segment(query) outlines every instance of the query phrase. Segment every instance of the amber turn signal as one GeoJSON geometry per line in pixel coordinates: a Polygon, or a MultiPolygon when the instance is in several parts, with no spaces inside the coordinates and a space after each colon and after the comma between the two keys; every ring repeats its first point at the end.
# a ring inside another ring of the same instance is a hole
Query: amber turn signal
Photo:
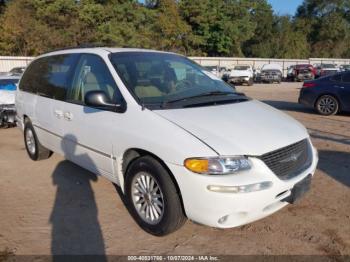
{"type": "Polygon", "coordinates": [[[185,167],[191,171],[197,173],[206,173],[208,172],[209,164],[209,160],[207,159],[201,159],[189,158],[191,159],[186,159],[184,163],[185,167]]]}

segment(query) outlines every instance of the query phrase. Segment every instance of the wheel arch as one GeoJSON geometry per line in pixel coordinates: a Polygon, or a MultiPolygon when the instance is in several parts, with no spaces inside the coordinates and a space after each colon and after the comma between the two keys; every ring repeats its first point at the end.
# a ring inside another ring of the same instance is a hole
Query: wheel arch
{"type": "Polygon", "coordinates": [[[23,123],[27,122],[25,121],[30,121],[29,115],[28,117],[25,113],[23,116],[23,123]]]}
{"type": "Polygon", "coordinates": [[[143,149],[137,148],[128,148],[124,153],[122,159],[121,167],[122,175],[119,180],[121,188],[124,194],[125,194],[125,183],[124,183],[127,171],[130,166],[130,164],[134,162],[137,159],[143,156],[150,156],[157,160],[167,171],[170,177],[176,188],[176,190],[180,198],[182,208],[185,215],[186,215],[183,202],[181,191],[179,186],[172,172],[164,161],[159,157],[155,154],[149,151],[143,149]]]}

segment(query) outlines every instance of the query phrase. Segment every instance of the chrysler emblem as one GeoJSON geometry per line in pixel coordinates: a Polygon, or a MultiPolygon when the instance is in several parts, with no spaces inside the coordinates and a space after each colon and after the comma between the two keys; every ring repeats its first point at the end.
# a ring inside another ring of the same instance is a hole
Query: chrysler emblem
{"type": "Polygon", "coordinates": [[[283,163],[292,162],[296,162],[302,153],[303,152],[298,152],[300,153],[296,153],[290,154],[292,155],[278,162],[283,163]]]}

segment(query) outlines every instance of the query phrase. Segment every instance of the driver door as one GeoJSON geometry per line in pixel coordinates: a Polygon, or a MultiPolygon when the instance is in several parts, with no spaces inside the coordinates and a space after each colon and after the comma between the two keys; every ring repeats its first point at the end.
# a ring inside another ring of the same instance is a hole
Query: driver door
{"type": "Polygon", "coordinates": [[[65,152],[69,159],[78,164],[95,173],[105,176],[115,182],[114,171],[114,166],[115,158],[113,155],[113,144],[118,138],[118,129],[120,117],[120,113],[101,110],[92,108],[85,105],[84,100],[85,94],[90,91],[104,91],[109,99],[116,102],[121,96],[114,80],[107,66],[104,61],[100,56],[93,54],[82,54],[78,62],[72,81],[72,86],[67,95],[67,102],[64,111],[64,134],[65,152]]]}

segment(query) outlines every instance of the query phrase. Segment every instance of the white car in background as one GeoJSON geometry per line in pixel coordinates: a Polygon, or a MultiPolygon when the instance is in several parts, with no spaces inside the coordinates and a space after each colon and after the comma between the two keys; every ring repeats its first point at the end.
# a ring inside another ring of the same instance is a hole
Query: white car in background
{"type": "Polygon", "coordinates": [[[226,71],[227,71],[226,67],[212,66],[203,66],[203,68],[207,70],[207,71],[220,78],[222,78],[226,71]]]}
{"type": "Polygon", "coordinates": [[[277,64],[265,64],[261,69],[260,75],[259,77],[261,82],[270,83],[281,83],[283,76],[283,70],[281,65],[277,64]]]}
{"type": "Polygon", "coordinates": [[[20,78],[19,76],[0,76],[0,127],[6,126],[7,127],[15,125],[15,117],[16,113],[15,106],[15,93],[17,88],[17,84],[20,78]]]}
{"type": "Polygon", "coordinates": [[[228,75],[227,82],[234,85],[239,84],[246,84],[250,86],[253,85],[254,81],[254,71],[251,65],[236,65],[230,71],[228,75]]]}
{"type": "Polygon", "coordinates": [[[47,159],[55,152],[63,155],[67,159],[96,174],[101,175],[120,186],[132,215],[141,228],[150,233],[159,236],[168,234],[180,228],[188,218],[201,224],[222,228],[236,227],[266,217],[300,198],[309,188],[318,160],[317,153],[304,126],[289,116],[265,104],[238,93],[220,79],[185,57],[170,53],[139,49],[97,48],[77,48],[51,52],[38,57],[30,64],[21,78],[16,96],[18,126],[23,130],[25,146],[29,157],[33,160],[47,159]]]}

